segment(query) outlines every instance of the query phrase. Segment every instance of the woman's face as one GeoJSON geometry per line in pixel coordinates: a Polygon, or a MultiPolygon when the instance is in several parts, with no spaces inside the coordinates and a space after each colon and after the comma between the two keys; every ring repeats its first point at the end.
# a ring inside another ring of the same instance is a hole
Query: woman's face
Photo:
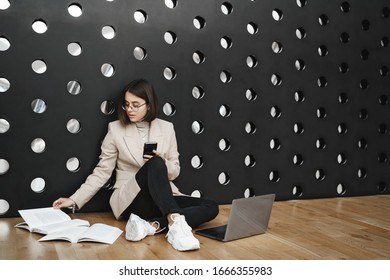
{"type": "Polygon", "coordinates": [[[125,100],[124,107],[126,110],[127,115],[131,122],[135,123],[136,122],[142,121],[145,117],[148,111],[149,106],[144,99],[141,98],[135,95],[128,91],[125,94],[125,100]]]}

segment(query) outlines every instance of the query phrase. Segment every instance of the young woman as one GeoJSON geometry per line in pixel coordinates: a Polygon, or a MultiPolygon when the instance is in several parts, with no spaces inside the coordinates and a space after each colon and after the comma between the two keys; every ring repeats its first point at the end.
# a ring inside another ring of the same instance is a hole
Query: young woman
{"type": "Polygon", "coordinates": [[[156,95],[152,86],[147,80],[139,79],[131,82],[126,88],[119,103],[118,110],[119,120],[109,124],[107,133],[101,147],[100,161],[92,173],[75,193],[68,198],[59,198],[53,202],[53,207],[57,208],[72,207],[81,208],[92,198],[111,176],[114,169],[116,170],[116,181],[114,185],[114,191],[110,199],[110,203],[113,213],[117,219],[123,217],[129,220],[126,225],[126,239],[133,241],[139,241],[149,235],[153,235],[160,232],[166,232],[167,241],[177,250],[183,251],[199,249],[200,245],[198,240],[192,235],[192,228],[215,218],[218,213],[218,205],[213,201],[201,198],[196,198],[182,194],[172,181],[178,177],[180,171],[179,156],[174,128],[172,123],[157,118],[158,110],[156,95]],[[153,155],[143,155],[144,142],[157,142],[157,147],[153,155]]]}

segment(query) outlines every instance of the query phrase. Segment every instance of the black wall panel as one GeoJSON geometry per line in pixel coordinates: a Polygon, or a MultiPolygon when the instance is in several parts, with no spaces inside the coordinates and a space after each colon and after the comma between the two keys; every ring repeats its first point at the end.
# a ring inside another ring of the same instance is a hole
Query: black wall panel
{"type": "MultiPolygon", "coordinates": [[[[389,3],[385,0],[365,1],[261,0],[196,0],[158,1],[90,0],[56,1],[42,0],[14,1],[0,0],[0,217],[16,216],[18,209],[49,206],[56,197],[71,195],[92,171],[98,160],[101,142],[106,132],[108,122],[116,119],[116,104],[118,96],[129,81],[141,77],[152,81],[159,96],[160,117],[175,124],[181,155],[182,172],[177,182],[183,192],[195,195],[196,191],[221,203],[230,203],[233,198],[274,192],[279,200],[382,194],[388,194],[390,181],[389,163],[390,151],[389,112],[390,80],[388,72],[390,65],[389,39],[390,35],[389,3]],[[33,71],[32,64],[37,60],[45,61],[46,71],[40,74],[33,71]],[[110,77],[103,76],[102,69],[103,64],[111,64],[115,69],[110,77]],[[68,47],[72,42],[81,46],[81,54],[71,55],[68,47]],[[113,38],[104,38],[102,29],[108,26],[114,29],[113,38]],[[81,84],[81,93],[67,87],[72,80],[81,84]],[[31,105],[37,99],[45,105],[45,111],[37,113],[42,107],[31,105]],[[69,7],[82,10],[76,18],[70,14],[69,7]],[[36,21],[44,22],[43,29],[34,30],[36,21]],[[44,147],[41,152],[34,152],[32,148],[44,147]]],[[[108,211],[109,189],[104,189],[82,210],[87,211],[108,211]]]]}

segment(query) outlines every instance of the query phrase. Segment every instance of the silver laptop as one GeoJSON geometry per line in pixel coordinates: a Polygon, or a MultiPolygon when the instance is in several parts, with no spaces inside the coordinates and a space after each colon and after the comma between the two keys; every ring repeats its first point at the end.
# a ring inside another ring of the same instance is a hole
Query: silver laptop
{"type": "Polygon", "coordinates": [[[229,241],[242,238],[265,233],[267,229],[275,196],[275,194],[269,194],[265,195],[257,196],[247,198],[233,199],[231,210],[229,216],[227,225],[204,229],[195,231],[197,234],[221,241],[229,241]]]}

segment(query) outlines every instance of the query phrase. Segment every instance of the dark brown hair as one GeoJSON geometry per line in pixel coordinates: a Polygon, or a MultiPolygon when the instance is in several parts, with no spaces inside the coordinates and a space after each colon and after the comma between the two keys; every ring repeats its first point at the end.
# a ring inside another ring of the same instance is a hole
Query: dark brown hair
{"type": "Polygon", "coordinates": [[[143,120],[147,122],[150,122],[157,118],[158,112],[157,96],[156,95],[153,87],[147,80],[141,79],[136,79],[129,83],[124,90],[120,99],[118,103],[118,118],[123,125],[126,125],[132,123],[128,117],[126,112],[122,108],[125,104],[125,96],[126,92],[129,92],[140,98],[144,99],[149,107],[149,109],[143,120]]]}

